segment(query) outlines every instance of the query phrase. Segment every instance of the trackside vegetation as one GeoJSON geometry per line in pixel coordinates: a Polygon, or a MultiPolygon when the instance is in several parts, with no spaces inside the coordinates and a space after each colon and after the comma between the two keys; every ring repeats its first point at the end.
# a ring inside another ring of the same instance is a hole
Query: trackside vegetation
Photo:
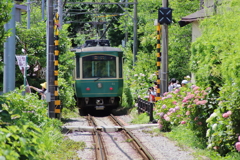
{"type": "MultiPolygon", "coordinates": [[[[202,34],[189,48],[190,56],[186,65],[188,65],[188,71],[192,72],[195,76],[196,83],[189,83],[187,87],[182,87],[171,92],[165,93],[161,100],[155,103],[155,117],[158,121],[159,127],[163,134],[169,136],[173,139],[197,149],[201,149],[196,154],[203,154],[211,159],[240,159],[240,131],[239,120],[240,115],[239,104],[239,60],[239,32],[238,23],[239,19],[238,15],[240,2],[236,0],[228,1],[224,0],[217,5],[217,11],[212,16],[200,21],[202,34]]],[[[127,77],[128,81],[141,81],[145,85],[135,87],[133,83],[132,87],[133,95],[143,97],[145,96],[144,89],[146,84],[142,81],[153,78],[148,69],[147,71],[139,68],[147,66],[145,65],[139,66],[137,64],[131,72],[131,76],[127,77]]],[[[177,46],[170,45],[172,41],[178,41],[179,36],[174,38],[169,34],[170,48],[169,52],[176,52],[170,49],[177,46]]],[[[174,0],[169,2],[176,7],[178,3],[174,0]]],[[[172,63],[179,64],[176,60],[172,63]]],[[[169,27],[170,33],[173,27],[169,27]]],[[[169,73],[173,70],[169,67],[169,73]]],[[[142,59],[139,56],[138,60],[142,59]]],[[[180,73],[182,70],[178,70],[180,73]]]]}
{"type": "Polygon", "coordinates": [[[39,99],[36,94],[26,94],[24,97],[22,94],[22,90],[17,89],[13,92],[5,94],[0,97],[0,153],[0,159],[34,159],[38,160],[57,159],[72,159],[77,158],[75,152],[81,149],[85,146],[85,142],[75,142],[69,139],[65,139],[61,131],[62,122],[57,119],[52,119],[48,118],[47,111],[47,103],[39,99]]]}

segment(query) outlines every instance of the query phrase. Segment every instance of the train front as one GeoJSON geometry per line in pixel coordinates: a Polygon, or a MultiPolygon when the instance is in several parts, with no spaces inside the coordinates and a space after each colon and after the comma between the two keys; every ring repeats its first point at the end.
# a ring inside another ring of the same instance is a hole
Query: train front
{"type": "Polygon", "coordinates": [[[119,48],[109,47],[98,46],[94,47],[90,47],[79,49],[75,51],[76,55],[75,83],[75,87],[77,102],[80,109],[97,110],[110,110],[118,107],[120,103],[122,94],[123,86],[122,63],[122,59],[123,53],[119,48]]]}

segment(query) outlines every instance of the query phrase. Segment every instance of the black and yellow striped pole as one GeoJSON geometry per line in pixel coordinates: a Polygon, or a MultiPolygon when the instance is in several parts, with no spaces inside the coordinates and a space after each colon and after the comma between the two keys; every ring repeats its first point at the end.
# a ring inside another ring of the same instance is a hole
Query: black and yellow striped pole
{"type": "Polygon", "coordinates": [[[157,64],[156,62],[157,66],[157,70],[156,74],[157,78],[157,88],[155,100],[157,101],[161,99],[160,94],[160,77],[161,61],[161,56],[160,47],[161,49],[160,41],[161,35],[160,37],[161,33],[161,27],[159,23],[157,23],[157,55],[156,53],[157,59],[157,64]]]}
{"type": "Polygon", "coordinates": [[[54,36],[55,38],[54,43],[55,47],[54,54],[54,89],[55,103],[54,101],[55,108],[54,110],[56,118],[61,118],[57,116],[59,114],[60,116],[61,110],[61,103],[59,99],[58,84],[58,77],[59,71],[58,73],[59,53],[59,27],[58,29],[59,25],[59,17],[58,13],[55,14],[54,23],[54,36]]]}

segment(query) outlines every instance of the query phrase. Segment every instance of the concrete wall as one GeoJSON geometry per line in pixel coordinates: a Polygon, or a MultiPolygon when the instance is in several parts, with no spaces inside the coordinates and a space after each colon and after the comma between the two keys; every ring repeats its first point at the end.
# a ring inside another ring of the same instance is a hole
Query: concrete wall
{"type": "Polygon", "coordinates": [[[192,22],[192,41],[193,43],[196,39],[197,38],[201,36],[201,30],[199,26],[199,21],[196,21],[192,22]]]}

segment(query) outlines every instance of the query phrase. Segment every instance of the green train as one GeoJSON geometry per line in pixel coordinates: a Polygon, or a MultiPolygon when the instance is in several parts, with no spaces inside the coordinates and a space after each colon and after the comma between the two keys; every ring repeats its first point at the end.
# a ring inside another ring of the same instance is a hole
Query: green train
{"type": "Polygon", "coordinates": [[[120,105],[123,88],[123,73],[122,69],[123,67],[123,52],[119,48],[111,47],[108,40],[87,40],[84,45],[84,46],[79,49],[74,49],[75,55],[75,62],[76,66],[75,68],[74,75],[75,85],[74,85],[77,104],[80,110],[111,110],[116,108],[120,105]]]}

